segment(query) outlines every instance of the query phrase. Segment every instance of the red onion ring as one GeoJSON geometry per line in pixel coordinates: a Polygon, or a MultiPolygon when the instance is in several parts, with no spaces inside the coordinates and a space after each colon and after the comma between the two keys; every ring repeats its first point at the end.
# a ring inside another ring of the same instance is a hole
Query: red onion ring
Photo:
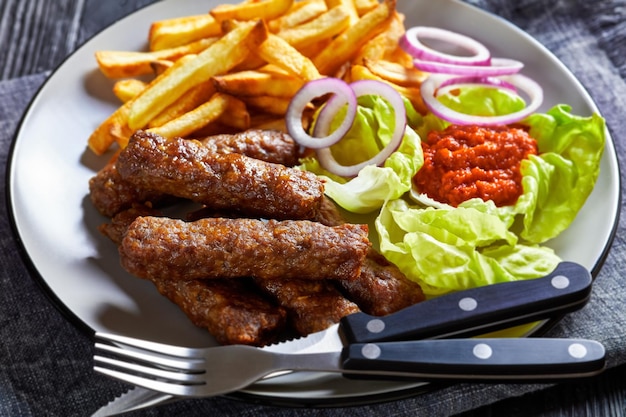
{"type": "MultiPolygon", "coordinates": [[[[321,166],[330,172],[337,175],[345,177],[355,177],[363,167],[370,165],[382,165],[387,158],[399,147],[404,136],[406,124],[406,111],[402,97],[394,88],[387,84],[379,81],[371,80],[360,80],[349,84],[357,97],[368,95],[376,95],[381,97],[387,101],[394,109],[394,131],[388,144],[376,155],[370,159],[354,165],[346,166],[340,164],[335,160],[329,147],[317,149],[316,153],[321,166]]],[[[320,131],[320,134],[327,134],[327,131],[320,131]]]]}
{"type": "Polygon", "coordinates": [[[431,61],[448,64],[485,66],[490,64],[490,52],[483,44],[469,37],[454,32],[439,28],[420,26],[409,28],[400,40],[400,44],[401,48],[414,57],[426,61],[431,61]],[[453,55],[438,51],[424,45],[419,39],[420,37],[439,40],[452,44],[457,45],[473,53],[473,55],[468,57],[453,55]]]}
{"type": "Polygon", "coordinates": [[[345,136],[352,126],[356,115],[357,103],[354,91],[347,83],[335,78],[323,78],[308,82],[293,97],[289,105],[285,118],[287,131],[298,144],[305,147],[315,149],[331,146],[345,136]],[[322,121],[326,127],[325,133],[318,137],[318,129],[315,130],[315,137],[307,134],[302,125],[302,115],[307,105],[314,99],[327,94],[335,94],[325,105],[331,108],[323,113],[335,115],[340,108],[347,104],[347,113],[341,124],[332,134],[328,134],[328,128],[332,119],[326,118],[322,121]]]}
{"type": "Polygon", "coordinates": [[[433,61],[428,61],[421,59],[414,59],[414,66],[420,70],[432,73],[441,73],[468,76],[496,76],[513,74],[518,72],[525,66],[522,62],[510,59],[498,58],[491,58],[491,65],[467,65],[444,63],[433,61]]]}
{"type": "MultiPolygon", "coordinates": [[[[437,92],[440,86],[447,81],[449,86],[452,82],[449,76],[439,75],[431,75],[427,80],[422,83],[421,92],[425,104],[432,113],[441,118],[455,124],[470,125],[468,124],[482,125],[510,124],[522,120],[537,110],[543,100],[543,90],[536,82],[531,79],[520,74],[515,74],[501,77],[503,81],[526,93],[530,97],[530,102],[523,110],[505,115],[497,116],[478,116],[461,113],[451,109],[440,102],[437,98],[437,92]]],[[[489,85],[480,82],[476,85],[489,85]]]]}

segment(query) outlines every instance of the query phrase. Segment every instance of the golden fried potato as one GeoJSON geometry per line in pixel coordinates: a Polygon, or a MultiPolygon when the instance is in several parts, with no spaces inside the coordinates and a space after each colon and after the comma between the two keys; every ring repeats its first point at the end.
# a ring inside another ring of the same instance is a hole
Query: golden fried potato
{"type": "Polygon", "coordinates": [[[365,14],[373,9],[377,6],[378,6],[378,0],[354,0],[355,6],[357,10],[358,15],[361,16],[365,14]]]}
{"type": "Polygon", "coordinates": [[[384,82],[388,84],[411,102],[415,110],[423,114],[427,113],[427,109],[423,101],[419,87],[408,87],[399,85],[378,76],[373,73],[367,68],[361,65],[353,65],[351,68],[350,75],[351,81],[367,79],[375,80],[384,82]]]}
{"type": "Polygon", "coordinates": [[[334,76],[346,80],[375,79],[387,82],[411,100],[418,111],[425,110],[418,89],[425,75],[414,68],[411,57],[399,47],[398,42],[404,31],[404,16],[395,11],[395,0],[334,0],[243,0],[239,3],[219,5],[205,14],[157,21],[150,26],[149,39],[150,52],[99,51],[96,55],[101,72],[107,76],[124,78],[115,84],[114,92],[124,103],[92,133],[87,145],[97,154],[102,154],[115,141],[122,149],[136,129],[147,129],[169,136],[199,137],[208,132],[218,133],[244,130],[251,127],[284,129],[284,117],[292,97],[306,82],[328,76],[334,76]],[[128,77],[150,73],[156,78],[148,83],[128,77]]]}
{"type": "Polygon", "coordinates": [[[147,85],[148,84],[140,80],[131,78],[117,81],[114,85],[113,91],[116,96],[120,101],[124,103],[132,99],[137,96],[146,88],[147,85]]]}
{"type": "Polygon", "coordinates": [[[172,66],[174,62],[170,61],[162,60],[152,61],[151,64],[152,70],[155,75],[159,75],[172,66]]]}
{"type": "Polygon", "coordinates": [[[328,8],[329,9],[339,6],[343,7],[348,13],[350,17],[349,22],[350,25],[354,25],[359,20],[359,16],[354,0],[325,0],[328,8]]]}
{"type": "Polygon", "coordinates": [[[233,97],[220,93],[215,93],[210,100],[189,112],[160,126],[148,129],[148,131],[168,138],[183,137],[188,136],[215,121],[219,119],[229,107],[229,100],[233,97]]]}
{"type": "Polygon", "coordinates": [[[308,81],[320,78],[321,76],[319,72],[311,60],[305,56],[283,39],[273,34],[269,34],[266,40],[254,51],[257,55],[268,63],[273,64],[282,68],[288,72],[304,80],[308,81]]]}
{"type": "Polygon", "coordinates": [[[134,102],[131,107],[128,122],[131,129],[140,129],[144,127],[164,109],[183,95],[191,88],[208,80],[215,75],[224,74],[241,62],[249,55],[249,51],[258,47],[267,37],[267,30],[263,21],[240,22],[236,27],[206,49],[195,58],[185,65],[170,71],[160,81],[150,85],[134,102]]]}
{"type": "Polygon", "coordinates": [[[287,112],[288,107],[290,103],[290,98],[285,98],[270,96],[252,96],[248,97],[241,97],[242,100],[248,105],[262,112],[273,115],[278,116],[284,116],[287,112]]]}
{"type": "Polygon", "coordinates": [[[222,36],[222,30],[220,22],[216,21],[214,17],[208,14],[197,15],[163,20],[154,22],[151,26],[148,37],[150,51],[156,51],[164,49],[172,48],[192,43],[201,39],[222,36]]]}
{"type": "Polygon", "coordinates": [[[427,74],[421,71],[413,66],[408,68],[395,62],[384,60],[375,60],[365,59],[363,63],[365,67],[371,71],[375,75],[381,78],[398,85],[408,87],[415,87],[419,88],[423,81],[427,78],[427,74]]]}
{"type": "Polygon", "coordinates": [[[134,130],[129,127],[128,122],[131,108],[136,101],[152,86],[158,83],[169,75],[170,73],[194,59],[196,55],[187,55],[179,60],[170,68],[150,82],[138,95],[126,102],[114,112],[94,130],[88,139],[87,146],[97,155],[102,155],[116,142],[121,148],[125,147],[134,130]]]}
{"type": "Polygon", "coordinates": [[[394,13],[396,0],[386,0],[371,11],[361,17],[357,23],[351,26],[340,35],[335,38],[323,51],[312,60],[322,75],[334,75],[346,61],[350,61],[364,44],[383,30],[387,21],[394,13]]]}
{"type": "Polygon", "coordinates": [[[106,51],[98,51],[95,53],[97,62],[102,73],[109,78],[120,78],[131,77],[153,73],[154,69],[152,65],[153,61],[176,61],[181,57],[190,54],[198,54],[217,41],[218,38],[205,38],[192,43],[174,48],[151,52],[106,51]]]}
{"type": "Polygon", "coordinates": [[[196,108],[210,99],[216,91],[211,81],[207,81],[193,87],[177,100],[171,104],[149,122],[148,127],[151,128],[161,126],[171,121],[196,108]]]}
{"type": "Polygon", "coordinates": [[[291,98],[303,85],[304,81],[301,79],[291,75],[264,72],[260,71],[242,71],[213,77],[214,86],[217,91],[239,97],[256,96],[266,95],[270,96],[291,98]]]}
{"type": "Polygon", "coordinates": [[[339,34],[349,27],[350,16],[348,11],[344,8],[339,6],[327,11],[311,21],[300,25],[279,31],[277,35],[285,40],[291,45],[298,49],[304,48],[324,40],[330,39],[339,34]]]}
{"type": "Polygon", "coordinates": [[[280,16],[288,10],[293,5],[293,0],[261,0],[250,2],[244,2],[237,4],[222,4],[217,6],[209,12],[217,21],[230,20],[236,20],[243,21],[260,19],[264,19],[268,20],[276,18],[280,16]]]}
{"type": "Polygon", "coordinates": [[[281,30],[293,27],[307,22],[317,17],[328,10],[328,8],[324,0],[303,0],[293,3],[292,7],[284,14],[274,19],[267,22],[270,31],[276,33],[281,30]]]}
{"type": "Polygon", "coordinates": [[[404,21],[404,16],[394,11],[392,18],[389,19],[384,31],[374,37],[365,44],[354,59],[354,63],[362,64],[364,59],[368,59],[372,61],[387,59],[399,48],[399,41],[405,32],[404,21]]]}
{"type": "Polygon", "coordinates": [[[237,130],[242,131],[249,129],[251,125],[251,117],[246,104],[242,101],[234,97],[230,98],[226,111],[219,117],[219,122],[225,126],[233,128],[237,130]]]}

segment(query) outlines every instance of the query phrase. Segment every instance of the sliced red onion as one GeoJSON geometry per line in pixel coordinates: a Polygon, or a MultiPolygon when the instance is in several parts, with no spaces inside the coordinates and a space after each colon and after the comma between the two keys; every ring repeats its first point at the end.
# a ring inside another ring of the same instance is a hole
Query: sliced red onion
{"type": "Polygon", "coordinates": [[[482,66],[490,64],[490,52],[483,44],[471,38],[455,32],[439,28],[422,26],[418,26],[408,29],[400,40],[400,45],[407,53],[416,58],[425,61],[432,61],[441,63],[463,65],[475,65],[482,66]],[[461,56],[444,53],[433,49],[425,45],[420,41],[419,37],[442,41],[446,43],[459,46],[473,54],[472,56],[461,56]]]}
{"type": "MultiPolygon", "coordinates": [[[[376,155],[370,159],[354,165],[346,166],[340,164],[335,160],[329,147],[317,149],[316,153],[321,166],[330,172],[343,177],[355,177],[363,167],[370,165],[382,165],[387,158],[400,146],[405,131],[406,123],[406,111],[402,97],[394,88],[383,82],[372,80],[360,80],[349,84],[357,97],[368,95],[374,95],[379,96],[386,100],[394,109],[394,131],[388,144],[376,155]]],[[[327,134],[327,131],[321,131],[320,134],[327,134]]]]}
{"type": "Polygon", "coordinates": [[[357,102],[355,94],[351,87],[343,81],[335,78],[323,78],[308,82],[293,97],[288,108],[285,119],[288,133],[298,144],[304,147],[315,149],[331,146],[345,136],[353,124],[357,108],[357,102]],[[302,115],[308,104],[314,99],[328,94],[335,94],[325,105],[332,107],[324,113],[335,115],[340,108],[347,105],[346,115],[341,124],[332,134],[328,134],[331,118],[326,117],[323,122],[326,128],[322,136],[318,137],[318,128],[315,132],[315,137],[307,134],[302,125],[302,115]]]}
{"type": "MultiPolygon", "coordinates": [[[[476,125],[486,125],[509,124],[522,120],[538,109],[543,100],[543,90],[536,82],[529,78],[520,74],[513,74],[515,75],[503,76],[502,80],[528,95],[530,101],[525,108],[517,112],[499,116],[478,116],[461,113],[451,109],[440,102],[437,98],[437,93],[440,86],[446,82],[451,83],[449,76],[439,75],[431,75],[427,80],[422,83],[421,92],[425,104],[433,114],[451,123],[467,125],[471,124],[476,125]]],[[[484,85],[486,84],[480,83],[476,85],[484,85]]]]}
{"type": "Polygon", "coordinates": [[[467,65],[444,63],[433,61],[429,61],[421,59],[416,59],[413,61],[416,68],[423,71],[433,73],[440,73],[467,76],[495,76],[515,74],[521,70],[524,66],[522,62],[510,59],[498,58],[491,58],[491,65],[467,65]]]}

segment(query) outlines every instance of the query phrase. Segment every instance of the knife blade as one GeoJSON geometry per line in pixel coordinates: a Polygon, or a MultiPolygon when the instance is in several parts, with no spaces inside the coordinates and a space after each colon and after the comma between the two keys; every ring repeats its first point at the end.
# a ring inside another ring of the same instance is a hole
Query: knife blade
{"type": "Polygon", "coordinates": [[[517,325],[545,319],[577,310],[585,305],[591,293],[592,277],[587,269],[575,262],[561,262],[554,271],[542,278],[494,284],[453,293],[427,300],[386,316],[373,316],[360,312],[345,317],[338,323],[325,330],[300,338],[267,346],[260,349],[280,353],[303,353],[336,351],[349,343],[358,343],[476,336],[517,325]]]}
{"type": "Polygon", "coordinates": [[[179,400],[181,398],[140,387],[134,387],[118,396],[97,410],[91,417],[105,417],[118,415],[133,411],[156,406],[179,400]]]}

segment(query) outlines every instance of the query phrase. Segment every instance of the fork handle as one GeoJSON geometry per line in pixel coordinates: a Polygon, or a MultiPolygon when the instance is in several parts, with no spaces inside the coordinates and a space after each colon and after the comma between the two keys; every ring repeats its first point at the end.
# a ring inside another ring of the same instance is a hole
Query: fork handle
{"type": "Polygon", "coordinates": [[[343,352],[343,370],[366,371],[401,372],[414,379],[432,381],[444,379],[449,380],[543,382],[596,375],[605,368],[605,350],[602,344],[595,341],[579,339],[511,338],[460,339],[354,344],[345,348],[343,352]]]}

